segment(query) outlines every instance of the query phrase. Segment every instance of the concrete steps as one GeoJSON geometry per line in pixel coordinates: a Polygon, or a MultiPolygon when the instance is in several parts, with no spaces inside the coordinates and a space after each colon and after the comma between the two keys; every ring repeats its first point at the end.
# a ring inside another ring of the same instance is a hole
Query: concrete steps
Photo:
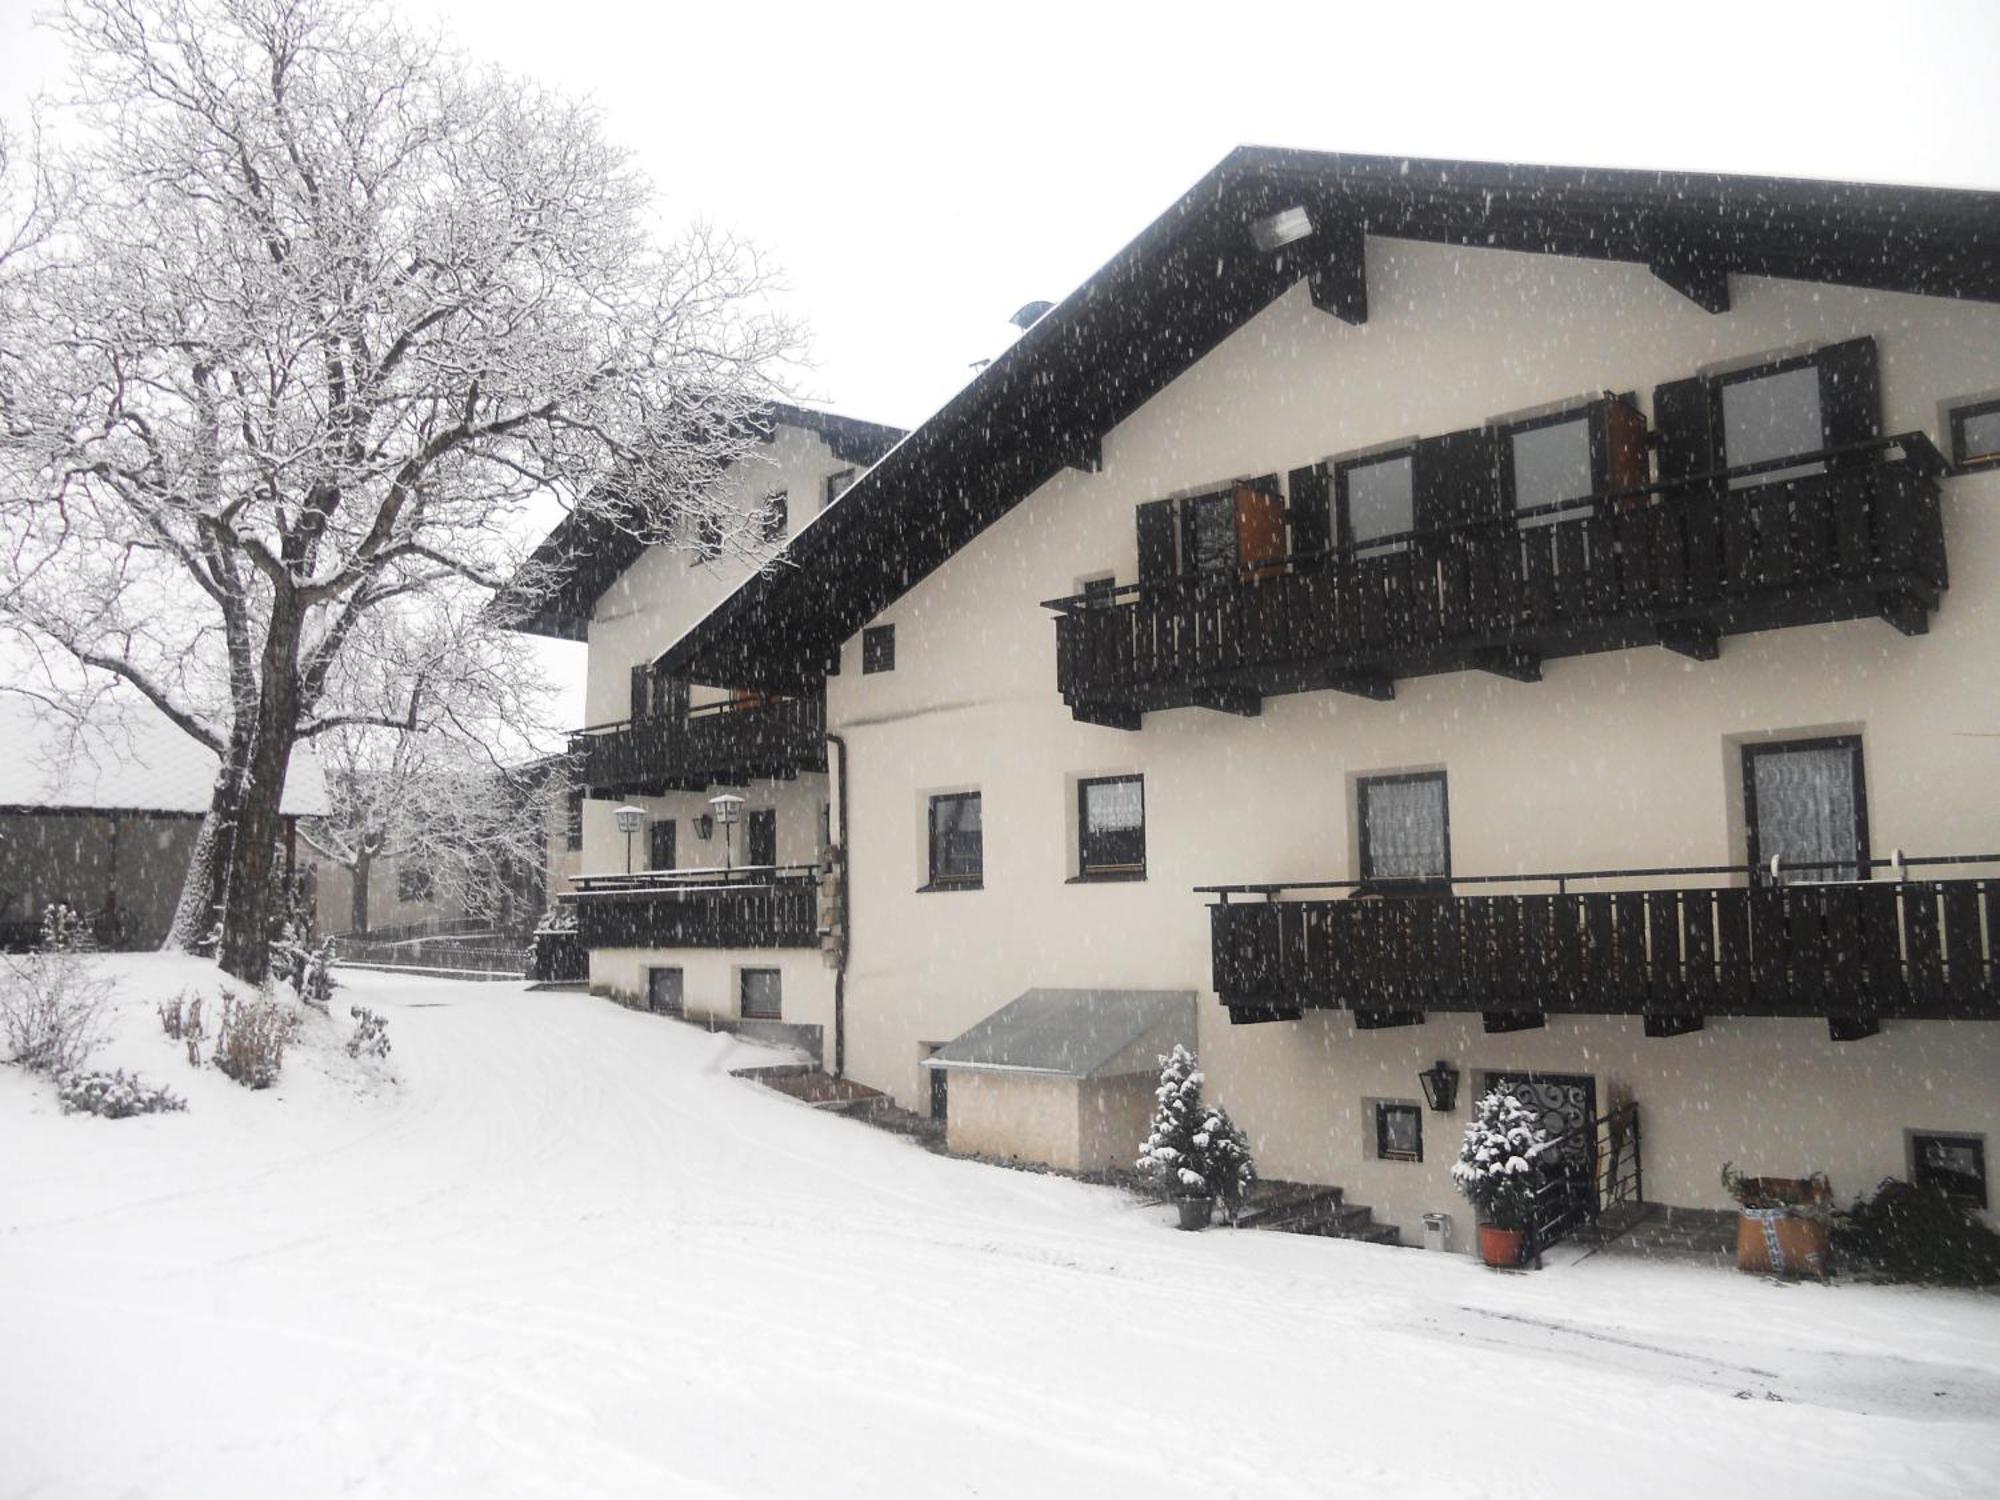
{"type": "Polygon", "coordinates": [[[1272,1182],[1259,1185],[1259,1190],[1235,1218],[1236,1227],[1357,1240],[1374,1244],[1400,1245],[1400,1232],[1393,1226],[1375,1223],[1371,1207],[1346,1203],[1341,1187],[1272,1182]]]}

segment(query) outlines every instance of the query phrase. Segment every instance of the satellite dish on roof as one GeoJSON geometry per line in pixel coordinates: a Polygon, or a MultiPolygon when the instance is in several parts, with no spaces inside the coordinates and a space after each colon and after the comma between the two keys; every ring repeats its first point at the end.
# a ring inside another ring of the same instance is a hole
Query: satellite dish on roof
{"type": "Polygon", "coordinates": [[[1014,313],[1009,320],[1016,327],[1024,331],[1030,327],[1053,307],[1054,303],[1044,300],[1034,300],[1025,304],[1014,313]]]}

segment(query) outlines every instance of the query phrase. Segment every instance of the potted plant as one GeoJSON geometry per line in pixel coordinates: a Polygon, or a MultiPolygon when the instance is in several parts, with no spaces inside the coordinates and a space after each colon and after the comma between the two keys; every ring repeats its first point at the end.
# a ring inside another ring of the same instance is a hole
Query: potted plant
{"type": "Polygon", "coordinates": [[[1748,1177],[1727,1161],[1721,1171],[1722,1186],[1739,1205],[1737,1255],[1739,1271],[1785,1275],[1809,1275],[1824,1279],[1830,1267],[1829,1221],[1832,1211],[1832,1191],[1827,1177],[1819,1172],[1805,1178],[1748,1177]]]}
{"type": "Polygon", "coordinates": [[[1478,1235],[1482,1260],[1491,1267],[1519,1266],[1534,1204],[1534,1192],[1540,1176],[1537,1159],[1552,1143],[1537,1114],[1514,1095],[1494,1089],[1481,1098],[1466,1129],[1459,1156],[1452,1168],[1453,1183],[1474,1209],[1479,1221],[1478,1235]]]}
{"type": "Polygon", "coordinates": [[[1256,1177],[1246,1139],[1221,1108],[1205,1105],[1201,1097],[1203,1080],[1193,1054],[1178,1044],[1163,1061],[1151,1130],[1136,1164],[1140,1173],[1159,1184],[1178,1206],[1180,1228],[1196,1231],[1209,1225],[1218,1198],[1233,1210],[1256,1177]]]}

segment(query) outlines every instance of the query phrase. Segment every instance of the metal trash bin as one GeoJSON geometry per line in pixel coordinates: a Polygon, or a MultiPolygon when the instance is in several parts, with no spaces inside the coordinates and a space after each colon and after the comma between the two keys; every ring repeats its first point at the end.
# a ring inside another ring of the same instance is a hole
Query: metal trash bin
{"type": "Polygon", "coordinates": [[[1448,1214],[1440,1212],[1427,1212],[1422,1215],[1424,1248],[1428,1251],[1450,1251],[1451,1219],[1448,1214]]]}

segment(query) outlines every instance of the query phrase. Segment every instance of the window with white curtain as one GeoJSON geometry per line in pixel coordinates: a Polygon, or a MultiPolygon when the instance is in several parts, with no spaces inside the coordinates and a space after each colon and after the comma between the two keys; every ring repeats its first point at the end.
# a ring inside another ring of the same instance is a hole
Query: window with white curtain
{"type": "Polygon", "coordinates": [[[1357,812],[1360,836],[1360,874],[1363,881],[1436,882],[1449,879],[1450,869],[1446,777],[1442,771],[1361,778],[1357,783],[1357,812]]]}
{"type": "Polygon", "coordinates": [[[1782,863],[1779,879],[1788,883],[1863,879],[1868,853],[1859,737],[1847,736],[1744,746],[1746,817],[1750,862],[1764,871],[1774,856],[1782,863]]]}

